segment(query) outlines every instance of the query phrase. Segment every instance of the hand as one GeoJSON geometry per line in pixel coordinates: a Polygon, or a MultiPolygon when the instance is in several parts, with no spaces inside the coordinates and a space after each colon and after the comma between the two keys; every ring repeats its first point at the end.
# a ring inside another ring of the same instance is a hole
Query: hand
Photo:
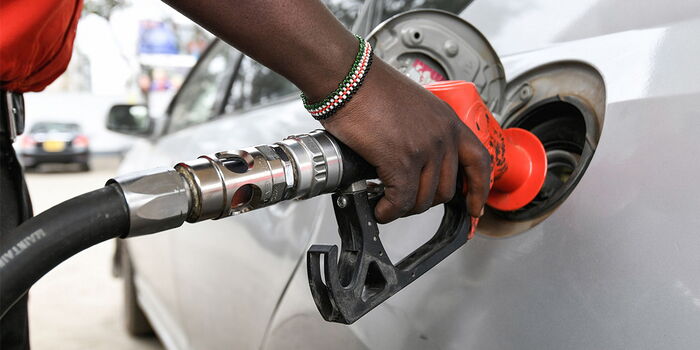
{"type": "Polygon", "coordinates": [[[454,196],[457,182],[458,168],[462,168],[466,176],[468,189],[467,200],[469,215],[473,217],[481,217],[488,194],[491,169],[491,160],[488,152],[469,128],[462,123],[447,104],[376,57],[364,83],[353,98],[333,116],[321,123],[332,134],[355,151],[376,168],[378,176],[385,186],[385,195],[376,206],[375,215],[379,223],[387,223],[404,216],[421,213],[434,205],[446,202],[454,196]]]}
{"type": "MultiPolygon", "coordinates": [[[[489,154],[467,127],[460,122],[450,107],[426,90],[375,57],[372,67],[355,97],[323,124],[326,129],[377,168],[378,175],[385,186],[385,195],[376,208],[375,216],[379,222],[386,223],[402,216],[423,212],[433,205],[447,201],[454,196],[459,166],[463,168],[468,184],[467,205],[471,217],[479,217],[488,194],[490,173],[490,161],[489,154]]],[[[163,0],[167,3],[219,36],[242,52],[289,79],[313,101],[319,100],[334,89],[347,72],[357,52],[358,44],[356,39],[319,0],[266,1],[163,0]]]]}

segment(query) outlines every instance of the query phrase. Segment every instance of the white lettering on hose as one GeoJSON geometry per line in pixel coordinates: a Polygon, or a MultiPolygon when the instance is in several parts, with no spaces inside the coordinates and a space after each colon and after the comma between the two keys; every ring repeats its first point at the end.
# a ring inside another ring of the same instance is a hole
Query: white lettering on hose
{"type": "Polygon", "coordinates": [[[19,242],[7,251],[0,256],[0,268],[2,268],[14,258],[19,255],[23,252],[33,244],[37,242],[42,238],[46,237],[46,233],[43,229],[39,229],[28,236],[19,242]]]}

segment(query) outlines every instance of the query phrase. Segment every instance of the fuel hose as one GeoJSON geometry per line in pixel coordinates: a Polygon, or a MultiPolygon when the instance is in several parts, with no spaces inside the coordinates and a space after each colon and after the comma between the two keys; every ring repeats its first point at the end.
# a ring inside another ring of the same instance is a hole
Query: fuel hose
{"type": "Polygon", "coordinates": [[[120,237],[129,231],[129,210],[123,194],[118,185],[112,184],[68,200],[46,211],[23,223],[0,240],[0,294],[0,318],[23,296],[36,281],[60,263],[77,253],[87,248],[111,238],[120,237]]]}

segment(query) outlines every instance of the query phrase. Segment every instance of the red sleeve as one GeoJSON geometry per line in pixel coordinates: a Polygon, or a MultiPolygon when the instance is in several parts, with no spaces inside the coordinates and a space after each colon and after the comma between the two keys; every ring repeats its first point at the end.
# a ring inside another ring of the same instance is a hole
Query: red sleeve
{"type": "Polygon", "coordinates": [[[82,7],[82,0],[0,0],[0,88],[7,91],[22,92],[42,90],[64,72],[70,60],[77,25],[82,7]]]}

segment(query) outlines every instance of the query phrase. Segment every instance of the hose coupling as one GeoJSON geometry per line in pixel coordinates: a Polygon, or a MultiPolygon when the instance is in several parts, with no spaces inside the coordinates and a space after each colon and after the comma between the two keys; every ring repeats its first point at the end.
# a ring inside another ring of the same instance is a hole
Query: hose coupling
{"type": "Polygon", "coordinates": [[[129,210],[130,226],[128,237],[136,236],[158,232],[181,226],[187,217],[191,206],[190,188],[185,178],[173,169],[163,168],[156,168],[148,170],[127,174],[110,179],[107,184],[117,183],[122,191],[129,210]]]}

